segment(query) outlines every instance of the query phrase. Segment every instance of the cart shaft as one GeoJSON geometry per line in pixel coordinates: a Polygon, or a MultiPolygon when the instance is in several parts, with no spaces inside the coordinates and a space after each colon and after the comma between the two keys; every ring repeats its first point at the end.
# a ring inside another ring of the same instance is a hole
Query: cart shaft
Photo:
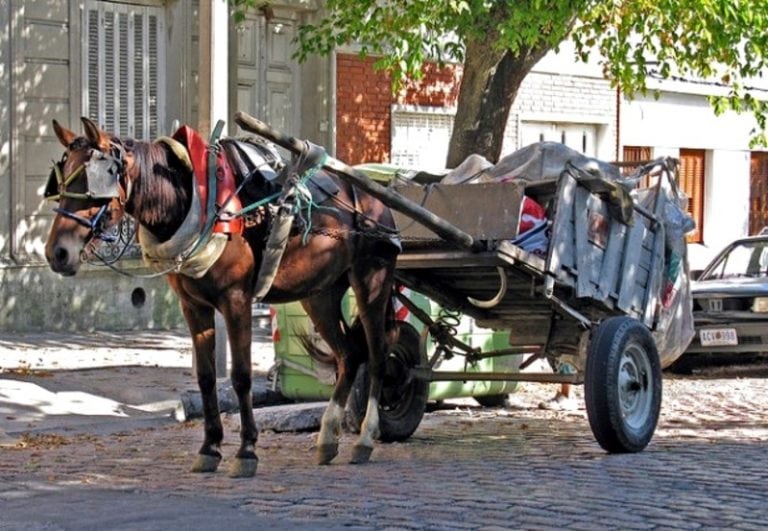
{"type": "MultiPolygon", "coordinates": [[[[460,247],[472,250],[477,250],[478,246],[471,235],[463,231],[427,210],[416,203],[405,198],[392,190],[373,181],[359,171],[332,157],[328,156],[322,168],[331,171],[349,183],[362,189],[378,199],[388,206],[405,214],[428,228],[444,239],[460,247]]],[[[307,143],[277,130],[239,110],[235,115],[235,121],[241,128],[259,135],[297,154],[303,153],[309,148],[307,143]]]]}

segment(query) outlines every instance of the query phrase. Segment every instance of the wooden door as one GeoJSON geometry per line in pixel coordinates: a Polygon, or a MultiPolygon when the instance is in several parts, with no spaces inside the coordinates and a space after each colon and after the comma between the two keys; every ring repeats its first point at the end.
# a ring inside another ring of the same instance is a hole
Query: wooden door
{"type": "Polygon", "coordinates": [[[679,184],[681,190],[688,196],[688,212],[696,223],[696,229],[687,235],[687,239],[689,243],[701,243],[703,240],[703,209],[705,165],[705,150],[697,149],[680,149],[680,155],[679,184]]]}
{"type": "Polygon", "coordinates": [[[296,62],[292,58],[292,41],[296,33],[296,24],[291,18],[276,16],[267,21],[263,16],[251,15],[238,27],[237,74],[237,104],[238,108],[279,129],[293,135],[299,135],[298,126],[298,74],[296,62]]]}
{"type": "Polygon", "coordinates": [[[750,210],[749,214],[750,218],[749,227],[750,234],[756,234],[768,225],[768,152],[752,152],[750,163],[750,210]]]}

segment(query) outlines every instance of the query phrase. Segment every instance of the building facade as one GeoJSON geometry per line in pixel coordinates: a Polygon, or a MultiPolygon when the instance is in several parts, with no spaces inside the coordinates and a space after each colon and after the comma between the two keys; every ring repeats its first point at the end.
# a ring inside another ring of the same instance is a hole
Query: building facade
{"type": "MultiPolygon", "coordinates": [[[[670,155],[680,160],[680,186],[688,198],[688,210],[698,226],[688,238],[690,264],[693,269],[703,268],[731,239],[756,232],[768,224],[768,151],[749,147],[754,118],[749,114],[727,113],[717,117],[707,98],[724,89],[712,84],[677,81],[657,82],[650,80],[650,88],[659,94],[628,99],[603,79],[599,64],[574,62],[571,48],[565,43],[558,54],[549,53],[526,78],[511,110],[501,156],[534,142],[545,140],[561,142],[587,155],[608,161],[641,161],[670,155]]],[[[421,83],[396,96],[388,94],[389,78],[372,70],[372,59],[361,60],[349,51],[337,54],[337,142],[341,153],[353,162],[385,161],[411,168],[442,168],[446,159],[461,72],[459,67],[431,68],[421,83]]]]}
{"type": "MultiPolygon", "coordinates": [[[[0,0],[0,330],[79,329],[122,329],[177,326],[180,322],[178,303],[163,279],[118,275],[99,265],[85,266],[76,277],[63,279],[50,271],[44,259],[44,244],[55,206],[43,200],[41,195],[52,165],[63,153],[50,125],[53,119],[78,132],[81,116],[87,116],[113,134],[147,140],[171,133],[176,124],[198,125],[201,120],[199,90],[201,64],[228,74],[225,119],[239,109],[322,144],[330,141],[328,110],[332,97],[327,89],[332,72],[327,59],[317,59],[300,66],[291,59],[290,42],[300,21],[310,19],[316,10],[315,1],[289,0],[275,4],[269,19],[255,13],[236,29],[231,23],[215,35],[226,59],[223,70],[201,44],[201,27],[208,23],[197,0],[127,0],[118,2],[94,0],[0,0]],[[311,98],[312,104],[302,105],[305,97],[311,98]]],[[[144,273],[134,251],[131,258],[119,264],[133,275],[144,273]]],[[[227,11],[227,0],[212,0],[211,8],[227,11]]]]}
{"type": "MultiPolygon", "coordinates": [[[[227,0],[200,4],[198,0],[0,0],[0,302],[0,330],[79,329],[121,329],[175,326],[181,322],[177,302],[162,279],[118,275],[99,265],[87,266],[77,277],[65,279],[51,273],[42,255],[53,206],[41,198],[51,164],[63,152],[50,127],[52,118],[78,131],[80,116],[88,116],[114,134],[149,140],[171,132],[179,122],[197,126],[211,115],[202,95],[212,97],[235,134],[230,118],[238,108],[299,137],[311,139],[347,163],[388,162],[410,168],[444,168],[461,74],[460,66],[429,67],[424,80],[393,96],[387,75],[373,71],[372,59],[359,59],[352,49],[340,49],[328,58],[315,58],[299,66],[292,58],[292,40],[300,24],[316,17],[320,3],[315,0],[281,0],[268,13],[252,13],[236,28],[231,22],[209,34],[216,42],[206,49],[211,8],[227,14],[227,0]],[[223,92],[210,89],[223,79],[223,92]]],[[[670,154],[683,160],[683,185],[691,197],[691,212],[700,224],[690,243],[692,267],[700,267],[729,239],[753,232],[768,221],[768,158],[764,152],[747,148],[752,117],[732,115],[715,117],[706,99],[712,88],[702,85],[665,83],[658,98],[625,99],[602,78],[599,65],[576,63],[565,44],[560,53],[546,56],[526,79],[509,116],[502,155],[539,140],[555,140],[602,160],[636,160],[670,154]]],[[[143,273],[135,253],[119,264],[133,274],[143,273]]]]}

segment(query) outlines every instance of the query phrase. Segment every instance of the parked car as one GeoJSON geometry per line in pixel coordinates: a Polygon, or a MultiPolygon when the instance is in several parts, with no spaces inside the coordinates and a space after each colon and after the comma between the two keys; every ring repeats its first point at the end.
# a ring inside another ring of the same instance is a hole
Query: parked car
{"type": "Polygon", "coordinates": [[[768,230],[764,228],[759,235],[737,239],[722,250],[696,278],[691,284],[695,335],[688,349],[672,366],[672,370],[684,372],[700,365],[753,363],[761,358],[768,361],[768,230]]]}

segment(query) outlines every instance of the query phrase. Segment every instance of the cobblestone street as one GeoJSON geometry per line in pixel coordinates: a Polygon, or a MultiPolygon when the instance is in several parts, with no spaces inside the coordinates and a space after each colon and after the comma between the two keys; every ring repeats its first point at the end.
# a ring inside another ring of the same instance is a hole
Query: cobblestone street
{"type": "Polygon", "coordinates": [[[262,433],[258,446],[260,466],[255,479],[230,480],[224,471],[237,446],[238,416],[226,416],[225,458],[218,474],[196,475],[188,472],[203,433],[201,421],[178,424],[170,420],[154,427],[100,435],[40,433],[26,437],[20,447],[2,449],[0,464],[0,502],[4,508],[0,529],[161,529],[191,528],[206,505],[238,515],[231,528],[259,528],[262,520],[283,528],[466,529],[765,529],[768,524],[766,497],[768,478],[768,386],[765,378],[665,378],[661,419],[654,438],[644,453],[608,456],[594,441],[583,408],[570,413],[539,410],[537,403],[551,394],[555,386],[528,384],[515,394],[510,409],[483,409],[462,402],[427,414],[416,434],[406,443],[379,445],[367,466],[347,465],[353,438],[345,434],[337,462],[324,468],[314,465],[314,433],[262,433]],[[114,499],[114,510],[89,520],[88,500],[114,499]],[[190,518],[178,516],[166,522],[151,518],[156,505],[176,506],[190,518]],[[64,495],[84,502],[54,514],[57,506],[46,501],[64,495]]]}

